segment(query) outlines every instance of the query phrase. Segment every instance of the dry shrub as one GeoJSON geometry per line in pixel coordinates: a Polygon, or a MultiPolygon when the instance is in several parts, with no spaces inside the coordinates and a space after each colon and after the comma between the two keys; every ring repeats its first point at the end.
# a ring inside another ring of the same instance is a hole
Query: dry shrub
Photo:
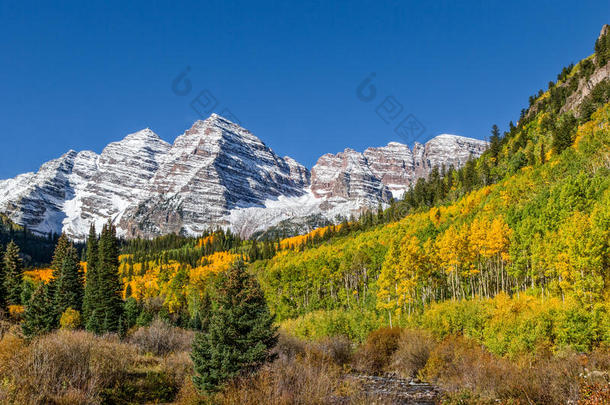
{"type": "MultiPolygon", "coordinates": [[[[496,365],[496,359],[479,345],[473,341],[460,336],[449,336],[434,348],[427,363],[422,372],[425,379],[440,384],[444,389],[456,392],[462,389],[486,392],[489,378],[486,374],[490,373],[492,377],[498,374],[498,370],[491,370],[496,365]]],[[[490,385],[493,390],[495,382],[490,385]]]]}
{"type": "MultiPolygon", "coordinates": [[[[594,350],[587,356],[585,368],[586,366],[588,370],[594,370],[608,374],[610,371],[610,347],[601,347],[594,350]]],[[[610,375],[607,375],[609,379],[610,375]]]]}
{"type": "Polygon", "coordinates": [[[0,319],[0,339],[1,339],[7,334],[11,333],[15,335],[20,335],[21,327],[11,322],[10,322],[0,319]]]}
{"type": "Polygon", "coordinates": [[[0,319],[0,340],[10,328],[11,327],[11,323],[7,321],[0,319]]]}
{"type": "Polygon", "coordinates": [[[296,357],[305,355],[310,344],[292,335],[285,333],[280,330],[278,337],[278,342],[273,350],[273,354],[277,356],[281,359],[292,359],[296,357]]]}
{"type": "Polygon", "coordinates": [[[329,362],[320,362],[319,352],[314,351],[313,353],[307,353],[304,357],[298,356],[294,359],[280,358],[273,363],[265,366],[255,375],[233,381],[228,386],[217,398],[218,403],[230,405],[250,405],[267,404],[271,405],[298,404],[328,404],[332,398],[339,397],[347,390],[341,378],[341,367],[329,362]]]}
{"type": "Polygon", "coordinates": [[[177,395],[173,404],[176,405],[200,405],[203,403],[205,403],[202,397],[199,393],[192,380],[192,378],[187,378],[184,382],[177,395]]]}
{"type": "Polygon", "coordinates": [[[392,358],[392,370],[407,378],[414,377],[426,366],[431,352],[436,344],[432,334],[423,330],[404,329],[401,334],[398,343],[398,348],[392,358]]]}
{"type": "Polygon", "coordinates": [[[136,330],[129,338],[129,343],[133,344],[139,348],[142,352],[162,356],[173,352],[190,351],[194,333],[171,325],[160,319],[155,319],[150,326],[142,327],[136,330]]]}
{"type": "Polygon", "coordinates": [[[580,398],[577,405],[603,405],[610,404],[610,384],[606,383],[596,383],[584,385],[581,389],[580,394],[580,398]]]}
{"type": "Polygon", "coordinates": [[[20,373],[25,363],[26,355],[26,344],[25,340],[12,333],[6,333],[0,340],[0,403],[28,403],[20,398],[17,385],[12,377],[20,373]]]}
{"type": "Polygon", "coordinates": [[[449,392],[458,393],[466,390],[480,396],[484,399],[512,400],[521,403],[554,404],[574,402],[578,399],[586,356],[575,353],[567,352],[557,356],[532,355],[511,361],[491,354],[479,344],[463,337],[448,337],[433,349],[428,362],[422,373],[426,379],[439,385],[449,392]]]}
{"type": "Polygon", "coordinates": [[[321,356],[319,360],[322,362],[330,362],[338,366],[342,366],[350,362],[352,358],[352,343],[345,337],[340,336],[336,337],[326,338],[316,343],[310,344],[308,349],[310,357],[316,355],[321,356]]]}
{"type": "Polygon", "coordinates": [[[3,395],[7,402],[17,403],[82,404],[99,403],[102,390],[113,387],[123,381],[128,376],[128,369],[135,356],[135,351],[127,345],[121,343],[114,337],[97,337],[86,332],[59,331],[39,338],[27,345],[20,339],[7,335],[0,344],[0,357],[2,364],[0,375],[5,382],[3,395]],[[10,349],[12,356],[6,354],[10,349]]]}
{"type": "Polygon", "coordinates": [[[174,386],[180,389],[186,380],[190,380],[193,373],[193,363],[189,352],[176,352],[178,353],[173,353],[163,358],[161,363],[162,369],[164,372],[172,382],[174,386]]]}
{"type": "MultiPolygon", "coordinates": [[[[274,352],[277,356],[275,361],[264,366],[255,374],[243,376],[229,382],[223,391],[210,399],[211,403],[244,405],[265,404],[275,405],[292,404],[327,404],[347,395],[353,396],[356,391],[354,387],[343,379],[344,367],[350,360],[352,348],[350,342],[344,338],[331,338],[316,342],[306,342],[282,333],[274,352]]],[[[189,380],[182,387],[177,399],[177,404],[183,405],[200,403],[204,400],[189,380]]]]}
{"type": "Polygon", "coordinates": [[[401,329],[396,327],[392,328],[386,327],[377,330],[371,333],[364,344],[360,347],[355,356],[355,363],[356,367],[363,371],[375,374],[380,374],[384,372],[390,364],[392,357],[398,348],[401,334],[401,329]]]}
{"type": "Polygon", "coordinates": [[[282,359],[291,360],[295,358],[308,356],[322,363],[327,362],[342,366],[350,362],[352,355],[352,344],[347,338],[340,336],[339,337],[325,338],[316,342],[312,342],[306,341],[280,331],[278,342],[272,353],[282,359]]]}

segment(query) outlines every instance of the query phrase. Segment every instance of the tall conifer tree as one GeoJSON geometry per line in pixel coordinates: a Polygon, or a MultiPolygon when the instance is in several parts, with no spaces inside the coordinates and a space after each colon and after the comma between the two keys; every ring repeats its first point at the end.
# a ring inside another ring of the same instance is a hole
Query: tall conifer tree
{"type": "Polygon", "coordinates": [[[54,299],[57,314],[62,315],[66,309],[71,308],[80,312],[82,308],[83,294],[83,278],[76,249],[70,245],[66,250],[59,276],[55,283],[54,299]]]}
{"type": "Polygon", "coordinates": [[[53,285],[59,277],[66,253],[70,246],[70,243],[67,236],[62,233],[58,240],[54,251],[53,258],[51,264],[51,268],[53,271],[53,285]]]}
{"type": "Polygon", "coordinates": [[[101,332],[118,332],[119,326],[123,311],[122,288],[119,278],[118,245],[118,241],[116,237],[116,229],[109,221],[103,228],[100,239],[98,249],[98,268],[99,294],[98,299],[95,304],[96,318],[103,320],[101,332]]]}
{"type": "Polygon", "coordinates": [[[243,263],[238,263],[221,276],[216,284],[212,306],[209,316],[209,320],[202,319],[202,331],[196,335],[193,345],[192,357],[196,374],[193,381],[203,391],[214,391],[225,382],[242,372],[254,371],[266,361],[271,359],[270,352],[277,342],[277,329],[274,325],[274,316],[270,313],[262,291],[256,279],[248,274],[243,263]]]}
{"type": "Polygon", "coordinates": [[[24,334],[29,337],[36,336],[51,331],[55,326],[55,321],[53,300],[50,293],[49,285],[41,282],[34,292],[29,302],[26,306],[22,328],[24,334]]]}
{"type": "Polygon", "coordinates": [[[98,264],[98,239],[94,223],[90,225],[89,235],[87,240],[86,255],[87,264],[86,281],[83,302],[82,318],[88,330],[95,331],[92,324],[89,321],[96,304],[99,287],[98,264]]]}
{"type": "Polygon", "coordinates": [[[6,290],[4,286],[4,281],[6,276],[4,266],[2,261],[0,259],[0,312],[5,311],[6,309],[6,290]]]}
{"type": "MultiPolygon", "coordinates": [[[[58,239],[55,248],[51,264],[52,273],[52,277],[48,284],[48,295],[54,302],[55,298],[55,292],[56,284],[60,276],[61,270],[66,253],[70,243],[66,234],[62,233],[58,239]]],[[[55,326],[58,326],[59,320],[61,313],[57,313],[54,305],[53,309],[53,313],[55,321],[55,326]]]]}
{"type": "Polygon", "coordinates": [[[7,305],[21,305],[21,291],[23,279],[23,267],[21,259],[19,255],[19,248],[12,240],[7,246],[3,259],[4,277],[4,287],[6,296],[5,300],[7,305]]]}

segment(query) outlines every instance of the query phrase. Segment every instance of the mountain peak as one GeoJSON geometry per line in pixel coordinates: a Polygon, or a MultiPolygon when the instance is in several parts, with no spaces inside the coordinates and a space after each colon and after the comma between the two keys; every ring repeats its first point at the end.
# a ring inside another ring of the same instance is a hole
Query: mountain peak
{"type": "Polygon", "coordinates": [[[241,126],[222,116],[216,113],[212,113],[208,118],[200,122],[209,124],[211,123],[223,125],[234,126],[241,128],[241,126]]]}
{"type": "Polygon", "coordinates": [[[162,139],[158,135],[149,128],[146,128],[141,130],[127,135],[122,141],[148,141],[150,140],[155,141],[159,141],[162,139]]]}

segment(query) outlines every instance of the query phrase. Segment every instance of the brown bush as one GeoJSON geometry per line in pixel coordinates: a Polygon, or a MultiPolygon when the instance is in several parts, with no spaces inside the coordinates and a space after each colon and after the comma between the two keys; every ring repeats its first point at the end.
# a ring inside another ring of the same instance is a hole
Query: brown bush
{"type": "Polygon", "coordinates": [[[162,356],[174,352],[181,352],[190,351],[192,342],[194,336],[193,332],[170,325],[162,320],[156,318],[150,326],[138,328],[129,338],[128,341],[139,348],[141,352],[162,356]]]}
{"type": "Polygon", "coordinates": [[[174,402],[174,405],[200,405],[204,403],[204,398],[200,395],[191,378],[187,378],[184,382],[180,389],[174,402]]]}
{"type": "Polygon", "coordinates": [[[577,405],[603,405],[610,404],[610,384],[606,383],[595,383],[593,384],[587,384],[582,387],[580,393],[580,398],[577,405]]]}
{"type": "Polygon", "coordinates": [[[2,362],[0,369],[0,376],[5,382],[1,390],[3,401],[11,403],[54,403],[91,404],[100,402],[99,395],[103,389],[115,386],[127,377],[129,367],[135,356],[135,351],[127,345],[119,343],[116,338],[108,337],[100,338],[86,332],[59,331],[36,339],[27,346],[21,339],[7,335],[0,344],[0,358],[2,362]]]}
{"type": "MultiPolygon", "coordinates": [[[[595,370],[603,372],[610,372],[610,347],[600,347],[592,351],[586,358],[585,367],[589,370],[595,370]]],[[[610,374],[608,377],[610,378],[610,374]]]]}
{"type": "Polygon", "coordinates": [[[386,327],[375,331],[370,334],[365,342],[356,353],[355,358],[355,364],[357,368],[365,372],[376,374],[380,374],[386,370],[390,364],[392,357],[398,348],[402,329],[394,327],[395,328],[386,327]]]}
{"type": "Polygon", "coordinates": [[[532,355],[518,359],[511,360],[492,355],[479,344],[463,337],[448,337],[433,349],[428,362],[422,373],[426,379],[439,385],[447,391],[461,394],[465,391],[473,393],[482,403],[486,400],[511,400],[520,403],[557,404],[577,401],[582,384],[583,366],[587,358],[580,354],[568,352],[558,356],[536,356],[532,355]]]}
{"type": "Polygon", "coordinates": [[[13,324],[7,321],[5,321],[0,318],[0,338],[1,340],[3,336],[10,331],[13,325],[13,324]]]}
{"type": "Polygon", "coordinates": [[[430,354],[436,343],[431,333],[421,330],[404,329],[401,334],[398,343],[398,347],[392,358],[392,370],[407,378],[416,376],[427,364],[430,354]]]}
{"type": "Polygon", "coordinates": [[[310,343],[307,350],[312,357],[317,354],[322,354],[322,362],[328,361],[338,366],[342,366],[350,362],[352,358],[352,343],[345,337],[335,337],[327,338],[315,343],[310,343]]]}
{"type": "Polygon", "coordinates": [[[163,372],[171,379],[173,385],[179,389],[180,389],[186,380],[190,380],[193,373],[193,364],[189,352],[176,352],[178,353],[173,353],[163,358],[161,364],[163,372]]]}
{"type": "Polygon", "coordinates": [[[255,375],[233,381],[216,399],[218,403],[230,405],[249,405],[268,404],[273,405],[296,404],[326,404],[348,392],[349,388],[341,378],[341,367],[328,361],[320,361],[319,353],[308,353],[303,357],[298,356],[292,359],[280,358],[273,363],[264,367],[255,375]]]}
{"type": "Polygon", "coordinates": [[[305,341],[281,331],[280,332],[278,337],[278,341],[272,353],[281,359],[292,359],[298,356],[303,356],[307,351],[309,343],[305,342],[305,341]]]}

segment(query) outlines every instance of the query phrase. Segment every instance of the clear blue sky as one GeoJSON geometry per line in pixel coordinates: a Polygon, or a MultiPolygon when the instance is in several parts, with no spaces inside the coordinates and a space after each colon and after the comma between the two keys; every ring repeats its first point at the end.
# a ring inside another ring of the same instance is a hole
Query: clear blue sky
{"type": "Polygon", "coordinates": [[[358,150],[402,140],[375,112],[376,105],[389,95],[405,107],[400,118],[410,113],[427,128],[422,140],[444,132],[485,139],[495,122],[504,130],[510,120],[516,120],[529,96],[555,78],[561,68],[590,54],[602,24],[610,22],[610,1],[472,1],[468,2],[336,1],[233,2],[228,0],[188,2],[32,2],[0,1],[0,74],[1,78],[0,119],[0,179],[38,169],[40,164],[71,149],[101,151],[104,145],[148,126],[170,143],[199,117],[188,104],[206,88],[218,101],[217,113],[228,108],[241,122],[281,155],[290,155],[310,168],[321,154],[351,147],[358,150]],[[377,98],[368,104],[356,97],[356,87],[373,71],[377,98]],[[189,66],[190,94],[181,96],[172,91],[172,80],[189,66]]]}

